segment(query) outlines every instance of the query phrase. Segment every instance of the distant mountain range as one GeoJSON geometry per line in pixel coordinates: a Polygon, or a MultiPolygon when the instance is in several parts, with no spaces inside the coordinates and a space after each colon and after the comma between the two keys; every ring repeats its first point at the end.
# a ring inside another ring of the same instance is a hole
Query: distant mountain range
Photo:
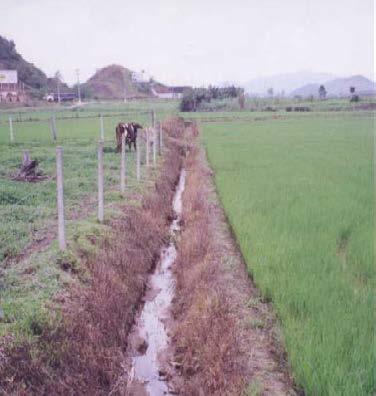
{"type": "MultiPolygon", "coordinates": [[[[307,97],[318,95],[318,90],[321,83],[325,86],[328,96],[349,96],[349,90],[351,86],[355,87],[357,94],[362,95],[376,94],[375,83],[361,75],[343,78],[327,73],[316,73],[305,71],[294,73],[280,74],[267,77],[253,79],[243,84],[227,82],[220,85],[235,85],[244,87],[246,92],[251,95],[265,96],[272,87],[274,95],[297,96],[307,97]]],[[[135,79],[132,71],[120,65],[111,65],[98,70],[87,82],[81,84],[82,95],[87,98],[110,99],[123,99],[125,93],[127,98],[146,97],[153,97],[151,86],[165,87],[163,84],[153,81],[140,81],[135,79]]],[[[56,92],[58,81],[55,77],[48,78],[44,72],[32,63],[26,61],[17,51],[13,41],[0,36],[0,69],[17,69],[19,80],[24,83],[27,91],[32,97],[42,98],[46,92],[56,92]]],[[[72,92],[73,88],[60,81],[60,91],[65,92],[72,92]]]]}
{"type": "Polygon", "coordinates": [[[269,88],[273,88],[274,95],[283,93],[287,95],[291,92],[306,84],[321,83],[336,78],[336,76],[328,73],[317,73],[305,71],[300,72],[280,74],[252,79],[242,85],[247,93],[251,95],[259,95],[263,96],[266,95],[269,88]]]}
{"type": "MultiPolygon", "coordinates": [[[[354,87],[357,94],[362,95],[371,95],[376,93],[375,88],[375,83],[363,76],[359,75],[355,75],[347,78],[338,78],[327,81],[323,83],[327,92],[327,97],[334,96],[350,96],[350,87],[354,87]]],[[[317,97],[320,84],[316,83],[312,84],[307,84],[291,92],[289,96],[298,96],[307,97],[312,96],[317,97]]]]}
{"type": "Polygon", "coordinates": [[[370,94],[375,93],[375,84],[370,80],[360,75],[344,78],[340,78],[334,75],[326,73],[300,72],[294,73],[280,74],[267,77],[254,79],[242,84],[246,92],[250,95],[254,95],[267,96],[269,88],[272,88],[274,95],[298,96],[307,97],[312,95],[318,97],[318,90],[321,83],[325,86],[328,96],[349,96],[349,90],[350,86],[354,86],[358,94],[370,94]]]}

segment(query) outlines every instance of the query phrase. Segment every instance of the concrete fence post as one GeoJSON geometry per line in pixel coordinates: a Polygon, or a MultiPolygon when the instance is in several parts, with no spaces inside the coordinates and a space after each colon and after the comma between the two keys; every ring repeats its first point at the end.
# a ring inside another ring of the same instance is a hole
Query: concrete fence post
{"type": "Polygon", "coordinates": [[[149,159],[150,155],[150,139],[149,128],[147,128],[145,129],[146,137],[146,166],[149,167],[150,165],[149,159]]]}
{"type": "Polygon", "coordinates": [[[162,123],[160,123],[159,126],[159,150],[162,156],[163,150],[163,130],[162,123]]]}
{"type": "Polygon", "coordinates": [[[136,173],[137,181],[140,181],[140,149],[140,142],[139,142],[136,147],[136,173]]]}
{"type": "Polygon", "coordinates": [[[57,195],[57,200],[58,222],[58,236],[59,246],[60,250],[66,250],[65,227],[64,208],[63,185],[63,149],[60,145],[56,149],[56,173],[57,195]]]}
{"type": "Polygon", "coordinates": [[[103,141],[100,140],[98,144],[98,221],[102,223],[104,219],[104,183],[103,162],[103,141]]]}
{"type": "Polygon", "coordinates": [[[9,118],[9,123],[10,139],[10,143],[14,143],[14,138],[13,125],[13,121],[11,115],[9,118]]]}
{"type": "Polygon", "coordinates": [[[56,123],[55,115],[53,115],[50,120],[50,128],[53,141],[56,142],[57,138],[56,123]]]}
{"type": "Polygon", "coordinates": [[[154,128],[152,129],[153,139],[153,167],[156,167],[156,160],[157,150],[157,146],[156,129],[154,128]]]}
{"type": "Polygon", "coordinates": [[[101,113],[100,118],[100,140],[104,141],[104,123],[103,116],[101,113]]]}
{"type": "Polygon", "coordinates": [[[120,189],[121,193],[124,193],[125,191],[125,185],[126,165],[126,152],[125,133],[122,134],[121,143],[121,157],[120,176],[120,189]]]}
{"type": "Polygon", "coordinates": [[[154,129],[156,120],[156,115],[154,110],[152,110],[151,113],[151,125],[154,129]]]}
{"type": "Polygon", "coordinates": [[[158,147],[159,145],[159,155],[162,155],[163,137],[163,133],[162,124],[160,121],[158,125],[158,131],[159,143],[158,147]]]}

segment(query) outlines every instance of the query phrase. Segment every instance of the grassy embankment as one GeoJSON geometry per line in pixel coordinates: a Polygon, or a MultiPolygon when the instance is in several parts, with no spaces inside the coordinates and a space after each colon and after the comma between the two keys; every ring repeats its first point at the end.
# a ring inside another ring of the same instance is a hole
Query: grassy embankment
{"type": "Polygon", "coordinates": [[[309,395],[371,395],[375,390],[374,300],[375,294],[374,231],[373,118],[340,114],[325,118],[309,117],[281,120],[258,121],[252,124],[241,122],[204,124],[202,128],[209,159],[215,171],[215,179],[219,194],[251,273],[266,298],[272,301],[280,319],[287,350],[297,382],[309,395]]]}

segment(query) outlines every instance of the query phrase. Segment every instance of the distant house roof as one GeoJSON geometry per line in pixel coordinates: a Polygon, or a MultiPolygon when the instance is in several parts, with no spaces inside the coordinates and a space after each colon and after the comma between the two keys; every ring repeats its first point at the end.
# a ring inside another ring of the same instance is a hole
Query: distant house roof
{"type": "Polygon", "coordinates": [[[154,86],[153,89],[157,94],[169,93],[171,92],[169,87],[161,86],[154,86]]]}
{"type": "Polygon", "coordinates": [[[179,94],[185,92],[183,91],[190,88],[187,86],[172,86],[170,87],[157,85],[153,87],[154,91],[158,94],[166,94],[170,93],[179,94]]]}
{"type": "Polygon", "coordinates": [[[191,87],[185,86],[177,86],[173,87],[170,87],[174,93],[182,93],[186,90],[190,88],[191,87]]]}

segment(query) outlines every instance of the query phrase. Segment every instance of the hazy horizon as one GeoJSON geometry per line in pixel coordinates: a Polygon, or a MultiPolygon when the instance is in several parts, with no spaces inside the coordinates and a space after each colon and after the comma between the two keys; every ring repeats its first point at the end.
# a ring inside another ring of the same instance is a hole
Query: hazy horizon
{"type": "Polygon", "coordinates": [[[328,4],[323,0],[289,1],[281,2],[270,0],[261,4],[255,1],[237,0],[231,2],[208,0],[203,3],[197,0],[181,3],[170,0],[157,0],[152,3],[146,0],[135,2],[112,0],[106,2],[79,0],[68,0],[63,3],[44,0],[1,0],[0,12],[8,17],[3,20],[0,35],[15,41],[18,52],[50,76],[59,70],[68,84],[75,83],[75,69],[80,68],[81,81],[85,81],[99,68],[112,64],[119,64],[135,71],[145,70],[147,74],[159,81],[171,84],[183,84],[204,85],[226,81],[245,82],[254,78],[304,71],[332,74],[341,77],[359,74],[374,80],[374,16],[373,1],[333,0],[328,4]]]}

